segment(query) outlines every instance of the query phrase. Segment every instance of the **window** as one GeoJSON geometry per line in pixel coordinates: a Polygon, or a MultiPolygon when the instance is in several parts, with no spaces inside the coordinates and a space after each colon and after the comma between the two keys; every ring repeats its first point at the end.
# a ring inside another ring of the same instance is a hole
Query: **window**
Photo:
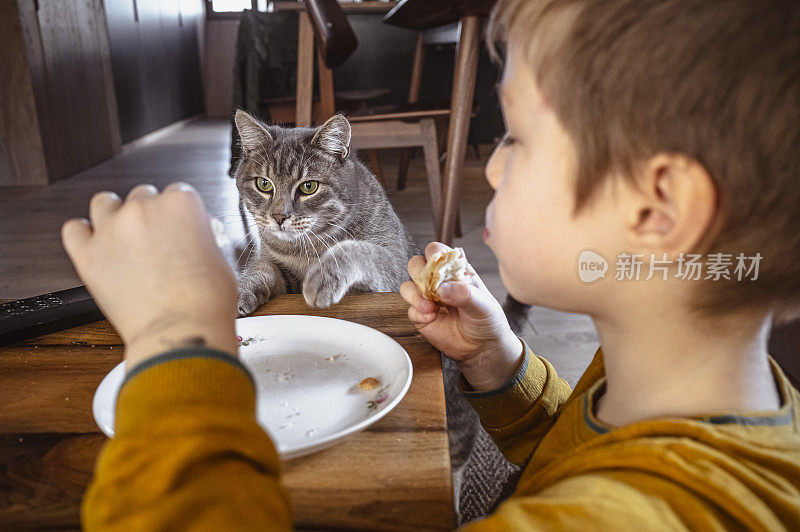
{"type": "Polygon", "coordinates": [[[253,0],[210,0],[211,7],[214,12],[230,12],[241,11],[244,9],[252,8],[253,0]]]}
{"type": "Polygon", "coordinates": [[[205,0],[206,8],[206,13],[210,16],[237,16],[243,9],[266,10],[266,0],[205,0]]]}

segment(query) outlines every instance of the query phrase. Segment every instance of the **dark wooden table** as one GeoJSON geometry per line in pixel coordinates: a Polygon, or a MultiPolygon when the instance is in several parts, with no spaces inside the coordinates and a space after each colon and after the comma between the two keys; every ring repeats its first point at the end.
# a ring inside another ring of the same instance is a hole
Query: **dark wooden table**
{"type": "MultiPolygon", "coordinates": [[[[284,481],[292,498],[298,528],[395,529],[401,530],[452,529],[455,523],[440,354],[415,331],[406,314],[407,305],[397,293],[351,295],[330,309],[310,309],[299,295],[280,296],[256,311],[254,315],[297,314],[337,317],[370,326],[391,336],[409,352],[414,368],[413,382],[404,400],[380,421],[341,444],[315,454],[283,463],[284,481]]],[[[118,336],[109,324],[103,321],[0,348],[0,528],[79,529],[79,505],[91,475],[97,454],[106,439],[94,423],[91,406],[94,391],[106,373],[123,359],[123,349],[118,336]]]]}
{"type": "Polygon", "coordinates": [[[402,0],[383,18],[386,23],[412,29],[423,30],[457,21],[461,24],[457,46],[450,106],[451,110],[447,141],[447,154],[443,179],[444,192],[440,209],[442,224],[437,230],[437,239],[451,246],[455,235],[461,175],[467,144],[481,40],[480,33],[483,21],[490,13],[496,0],[402,0]]]}

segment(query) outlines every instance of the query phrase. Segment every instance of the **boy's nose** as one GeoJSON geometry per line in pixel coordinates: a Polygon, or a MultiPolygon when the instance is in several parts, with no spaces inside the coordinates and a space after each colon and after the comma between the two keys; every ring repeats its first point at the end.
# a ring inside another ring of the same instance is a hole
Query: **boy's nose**
{"type": "Polygon", "coordinates": [[[493,152],[486,164],[485,171],[485,176],[487,181],[494,190],[496,190],[501,179],[502,171],[500,160],[501,156],[498,152],[500,148],[498,147],[493,152]]]}

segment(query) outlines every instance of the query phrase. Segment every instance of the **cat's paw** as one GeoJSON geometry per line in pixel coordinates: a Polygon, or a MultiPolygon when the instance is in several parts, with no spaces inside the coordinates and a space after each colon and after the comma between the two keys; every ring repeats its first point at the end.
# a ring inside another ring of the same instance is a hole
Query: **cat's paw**
{"type": "Polygon", "coordinates": [[[339,302],[347,292],[351,284],[338,268],[332,268],[327,266],[324,260],[315,265],[309,270],[303,283],[303,295],[306,302],[310,306],[323,308],[328,307],[339,302]]]}
{"type": "Polygon", "coordinates": [[[244,289],[240,286],[239,290],[238,307],[238,316],[243,317],[252,313],[259,305],[259,300],[256,294],[252,290],[244,289]]]}

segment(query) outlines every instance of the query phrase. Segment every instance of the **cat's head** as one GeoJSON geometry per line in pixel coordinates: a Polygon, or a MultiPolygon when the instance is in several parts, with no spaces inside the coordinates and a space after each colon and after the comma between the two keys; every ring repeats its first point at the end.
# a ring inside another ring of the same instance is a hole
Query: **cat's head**
{"type": "Polygon", "coordinates": [[[354,162],[348,157],[351,131],[350,124],[343,115],[335,115],[319,128],[286,128],[264,125],[242,110],[236,112],[235,121],[243,149],[243,156],[236,173],[237,186],[247,208],[253,215],[261,231],[283,241],[298,241],[304,233],[314,234],[336,225],[353,201],[355,182],[354,175],[354,162]]]}

